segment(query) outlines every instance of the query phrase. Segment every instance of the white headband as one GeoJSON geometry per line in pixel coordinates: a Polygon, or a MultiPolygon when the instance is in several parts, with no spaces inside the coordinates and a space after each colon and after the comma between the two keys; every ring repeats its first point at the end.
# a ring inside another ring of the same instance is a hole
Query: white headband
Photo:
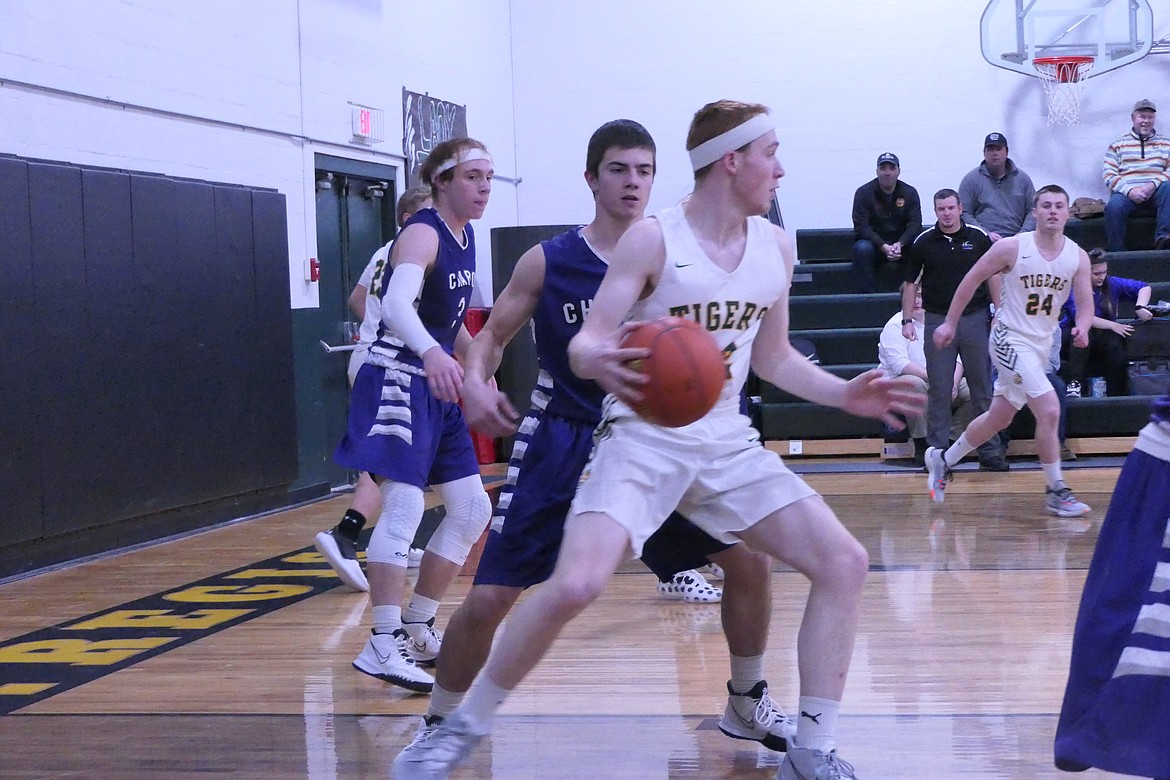
{"type": "Polygon", "coordinates": [[[460,152],[455,156],[447,160],[436,168],[431,178],[432,183],[437,179],[439,175],[450,169],[460,164],[478,160],[486,160],[491,162],[492,158],[486,151],[477,147],[470,147],[460,152]]]}
{"type": "Polygon", "coordinates": [[[775,128],[774,121],[766,114],[757,114],[741,124],[717,136],[706,141],[689,151],[693,171],[697,171],[715,162],[731,151],[736,150],[757,139],[775,128]]]}

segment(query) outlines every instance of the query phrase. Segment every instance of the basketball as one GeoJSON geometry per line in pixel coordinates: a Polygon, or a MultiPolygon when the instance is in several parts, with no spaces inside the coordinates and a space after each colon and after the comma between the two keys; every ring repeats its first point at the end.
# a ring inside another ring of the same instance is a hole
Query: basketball
{"type": "Polygon", "coordinates": [[[647,348],[651,352],[647,358],[630,362],[632,366],[648,377],[649,381],[641,387],[643,400],[633,407],[635,412],[648,421],[667,427],[680,427],[696,421],[709,411],[718,399],[727,376],[727,370],[721,351],[711,336],[694,321],[676,317],[668,317],[642,323],[624,338],[623,346],[647,348]]]}

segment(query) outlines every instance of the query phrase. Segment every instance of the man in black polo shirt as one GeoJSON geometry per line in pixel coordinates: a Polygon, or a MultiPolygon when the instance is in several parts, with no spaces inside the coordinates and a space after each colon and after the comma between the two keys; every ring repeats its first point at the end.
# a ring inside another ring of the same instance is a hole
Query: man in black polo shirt
{"type": "MultiPolygon", "coordinates": [[[[963,223],[959,195],[952,189],[942,189],[933,196],[936,225],[920,233],[908,246],[902,300],[903,336],[909,340],[917,338],[912,321],[915,298],[920,286],[925,314],[925,352],[928,379],[927,422],[928,444],[933,447],[948,446],[951,426],[951,406],[957,355],[961,356],[975,414],[982,414],[990,405],[992,389],[988,351],[990,303],[998,302],[1000,281],[998,275],[981,285],[964,311],[951,344],[941,349],[934,346],[933,332],[944,320],[954,294],[965,275],[991,246],[991,239],[983,229],[963,223]]],[[[979,448],[980,469],[992,471],[1008,471],[1009,467],[998,439],[994,437],[979,448]]]]}
{"type": "Polygon", "coordinates": [[[877,158],[876,178],[858,188],[855,193],[852,212],[855,235],[853,270],[858,293],[871,293],[875,291],[875,272],[878,265],[884,262],[904,263],[903,250],[922,228],[922,212],[919,194],[915,188],[899,180],[900,164],[896,155],[886,151],[877,158]]]}

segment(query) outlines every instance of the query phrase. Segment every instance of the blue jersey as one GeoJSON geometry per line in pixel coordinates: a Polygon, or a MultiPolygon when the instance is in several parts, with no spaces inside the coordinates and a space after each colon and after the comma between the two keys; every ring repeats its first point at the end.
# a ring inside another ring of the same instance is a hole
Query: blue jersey
{"type": "Polygon", "coordinates": [[[595,425],[599,422],[604,391],[593,381],[579,378],[569,369],[568,344],[580,329],[607,268],[607,263],[595,253],[584,239],[581,228],[575,228],[541,243],[545,258],[545,270],[543,288],[533,315],[536,348],[540,373],[533,395],[533,406],[541,405],[550,414],[595,425]]]}
{"type": "MultiPolygon", "coordinates": [[[[599,421],[604,392],[595,382],[577,377],[568,366],[568,342],[578,333],[608,265],[590,247],[577,227],[540,244],[546,257],[543,288],[532,317],[540,372],[532,397],[532,406],[519,427],[507,473],[475,577],[475,583],[526,588],[546,580],[553,570],[562,539],[564,525],[578,482],[593,446],[593,430],[599,421]]],[[[646,564],[662,578],[707,562],[707,556],[730,546],[709,537],[680,516],[672,516],[644,548],[646,564]]]]}
{"type": "MultiPolygon", "coordinates": [[[[430,226],[437,232],[439,243],[436,258],[424,282],[417,303],[417,313],[427,331],[449,355],[453,355],[456,337],[464,321],[475,279],[475,247],[474,234],[470,223],[465,228],[467,247],[462,246],[434,208],[417,211],[404,228],[419,222],[430,226]]],[[[393,363],[422,369],[422,360],[392,332],[383,320],[378,329],[378,334],[370,350],[368,362],[387,367],[393,363]]],[[[387,284],[394,270],[389,270],[384,276],[378,292],[379,299],[384,298],[387,284]]]]}

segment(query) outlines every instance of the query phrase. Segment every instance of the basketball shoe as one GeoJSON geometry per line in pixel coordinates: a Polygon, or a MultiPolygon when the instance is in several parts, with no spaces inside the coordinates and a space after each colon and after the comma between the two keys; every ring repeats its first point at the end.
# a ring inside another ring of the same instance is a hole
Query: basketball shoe
{"type": "Polygon", "coordinates": [[[925,462],[928,473],[928,487],[933,501],[940,504],[944,502],[946,486],[952,475],[952,469],[946,464],[943,450],[933,447],[928,447],[925,454],[925,462]]]}
{"type": "Polygon", "coordinates": [[[713,563],[709,563],[706,567],[702,567],[704,576],[711,580],[725,580],[725,573],[723,569],[719,564],[713,563]]]}
{"type": "Polygon", "coordinates": [[[424,623],[414,623],[404,622],[402,629],[398,629],[393,632],[403,645],[408,656],[419,666],[433,666],[441,650],[442,634],[434,628],[434,617],[424,623]]]}
{"type": "Polygon", "coordinates": [[[426,735],[420,729],[415,738],[393,761],[393,774],[394,780],[445,780],[453,770],[465,760],[482,735],[472,733],[466,720],[457,712],[437,723],[426,735]]]}
{"type": "Polygon", "coordinates": [[[405,746],[396,758],[393,765],[395,770],[394,777],[399,777],[399,763],[407,764],[412,763],[412,756],[416,756],[420,747],[434,732],[443,721],[442,716],[423,716],[417,729],[410,743],[405,746]]]}
{"type": "Polygon", "coordinates": [[[434,681],[430,675],[418,667],[409,655],[402,641],[394,634],[379,634],[372,631],[370,639],[359,655],[352,663],[354,668],[366,674],[418,693],[430,693],[433,687],[434,681]]]}
{"type": "Polygon", "coordinates": [[[340,533],[337,526],[330,530],[318,533],[314,539],[314,546],[327,561],[343,582],[352,589],[362,592],[369,592],[368,581],[357,559],[355,541],[340,533]]]}
{"type": "Polygon", "coordinates": [[[795,721],[786,715],[770,697],[766,681],[760,681],[747,693],[735,693],[729,680],[727,687],[729,696],[724,715],[719,724],[720,730],[727,736],[738,739],[758,741],[771,750],[782,752],[788,749],[788,740],[794,737],[796,730],[795,721]]]}
{"type": "Polygon", "coordinates": [[[776,775],[776,780],[857,780],[853,766],[838,757],[836,750],[825,752],[810,749],[798,748],[794,746],[786,753],[785,758],[776,775]]]}
{"type": "Polygon", "coordinates": [[[723,589],[710,585],[699,571],[693,569],[674,574],[669,581],[657,583],[659,593],[671,599],[681,599],[689,603],[718,603],[722,601],[723,589]]]}
{"type": "Polygon", "coordinates": [[[1087,513],[1091,510],[1088,505],[1076,499],[1068,487],[1061,483],[1057,489],[1050,488],[1046,489],[1046,509],[1052,514],[1062,517],[1076,517],[1087,513]]]}

